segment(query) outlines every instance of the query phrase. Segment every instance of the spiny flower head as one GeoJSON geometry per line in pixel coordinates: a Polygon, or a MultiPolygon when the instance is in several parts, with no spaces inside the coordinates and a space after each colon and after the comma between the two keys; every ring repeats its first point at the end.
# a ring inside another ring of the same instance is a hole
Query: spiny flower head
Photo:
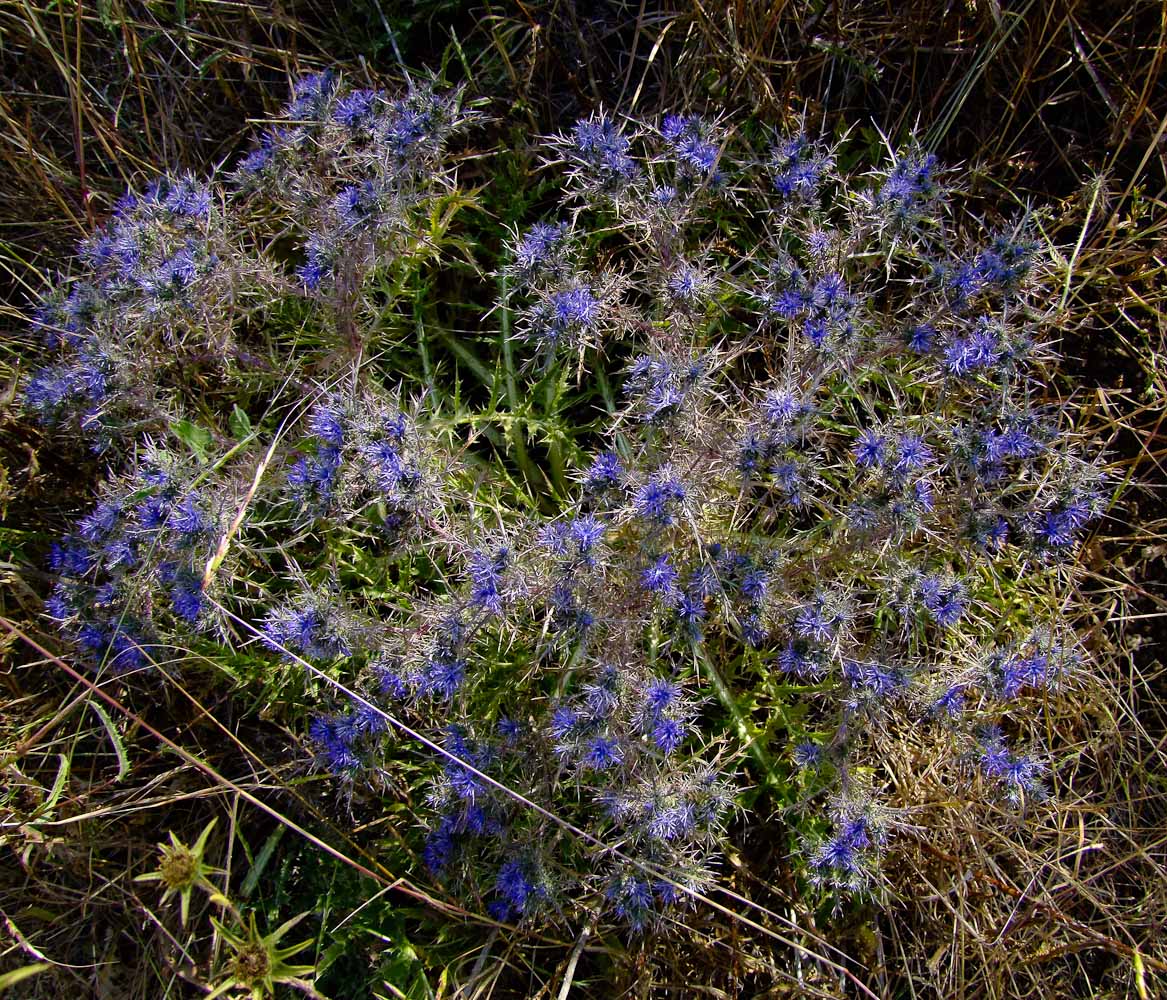
{"type": "Polygon", "coordinates": [[[807,203],[816,201],[820,184],[833,163],[830,154],[810,141],[804,133],[799,133],[777,143],[772,150],[770,168],[772,173],[774,190],[780,198],[807,203]]]}
{"type": "Polygon", "coordinates": [[[934,155],[917,152],[908,152],[897,157],[878,194],[879,203],[887,206],[898,220],[908,222],[917,219],[930,208],[939,191],[936,179],[938,160],[934,155]]]}
{"type": "Polygon", "coordinates": [[[536,280],[549,279],[564,276],[567,272],[568,264],[566,252],[569,245],[569,229],[567,223],[536,223],[514,242],[511,249],[513,261],[505,271],[523,284],[530,284],[536,280]]]}
{"type": "Polygon", "coordinates": [[[680,478],[668,469],[659,469],[651,475],[635,493],[632,503],[635,514],[644,520],[662,527],[666,527],[673,524],[679,511],[688,496],[688,490],[680,478]]]}

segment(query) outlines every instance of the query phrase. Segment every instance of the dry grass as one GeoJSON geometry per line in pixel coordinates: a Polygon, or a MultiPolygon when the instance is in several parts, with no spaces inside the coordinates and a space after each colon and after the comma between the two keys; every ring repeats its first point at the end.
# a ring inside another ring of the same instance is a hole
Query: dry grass
{"type": "Polygon", "coordinates": [[[113,0],[108,5],[37,4],[23,0],[9,0],[0,7],[0,28],[6,65],[4,93],[0,101],[1,155],[10,180],[0,200],[0,223],[8,230],[8,245],[38,251],[84,234],[127,186],[163,166],[204,167],[233,151],[243,120],[261,110],[296,67],[301,49],[315,49],[306,26],[271,9],[249,4],[191,4],[189,18],[180,18],[184,4],[173,8],[113,0]]]}

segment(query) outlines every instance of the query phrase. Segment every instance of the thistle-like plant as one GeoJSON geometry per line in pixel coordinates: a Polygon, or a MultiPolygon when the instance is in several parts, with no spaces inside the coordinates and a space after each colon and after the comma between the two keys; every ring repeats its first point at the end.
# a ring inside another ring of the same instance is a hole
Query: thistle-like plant
{"type": "Polygon", "coordinates": [[[231,952],[227,965],[227,975],[208,995],[208,1000],[221,996],[232,990],[245,991],[252,1000],[269,1000],[275,995],[277,985],[286,984],[303,987],[311,985],[304,980],[314,972],[314,966],[292,964],[288,960],[311,946],[313,942],[309,939],[290,946],[279,946],[283,937],[310,914],[303,913],[285,922],[265,936],[259,933],[254,912],[250,912],[244,922],[236,912],[237,926],[229,927],[217,918],[211,918],[214,927],[231,952]]]}
{"type": "MultiPolygon", "coordinates": [[[[878,889],[881,856],[895,840],[901,788],[880,776],[888,734],[909,730],[971,797],[1019,805],[1044,795],[1040,721],[1048,694],[1089,675],[1057,596],[1068,592],[1065,558],[1108,502],[1106,476],[1077,443],[1071,410],[1041,398],[1056,363],[1049,255],[1032,216],[992,232],[959,215],[939,161],[910,145],[861,173],[842,171],[839,144],[795,131],[758,150],[714,121],[671,115],[656,125],[597,115],[547,142],[546,166],[564,176],[562,212],[516,232],[498,268],[504,295],[495,303],[509,379],[522,377],[510,354],[525,352],[534,393],[578,384],[578,410],[590,421],[598,398],[608,414],[553,493],[525,505],[506,470],[459,430],[515,414],[468,414],[457,392],[414,399],[363,350],[386,309],[372,285],[417,247],[418,208],[454,181],[441,165],[445,141],[466,119],[457,95],[348,93],[324,76],[299,86],[285,131],[273,132],[235,173],[237,204],[300,235],[303,261],[283,269],[277,297],[334,339],[330,354],[291,341],[279,365],[329,373],[267,403],[268,429],[201,440],[186,421],[139,449],[52,557],[60,579],[48,610],[96,670],[146,671],[171,650],[197,646],[207,659],[247,647],[304,695],[292,709],[312,766],[331,775],[339,794],[393,794],[405,737],[424,755],[428,792],[411,797],[426,869],[502,920],[608,921],[640,933],[715,884],[745,755],[771,793],[785,797],[806,888],[836,895],[878,889]]],[[[39,374],[26,391],[31,408],[52,416],[39,374]]],[[[104,394],[90,400],[103,420],[119,412],[104,394]]],[[[62,348],[80,365],[89,341],[62,348]]]]}
{"type": "Polygon", "coordinates": [[[183,844],[173,831],[169,831],[169,843],[158,844],[160,856],[157,870],[136,877],[135,882],[160,882],[163,890],[161,899],[164,904],[170,897],[177,895],[179,899],[181,924],[185,927],[188,919],[191,898],[195,890],[199,889],[213,895],[218,891],[210,879],[218,870],[207,864],[205,856],[208,839],[218,819],[212,818],[191,847],[183,844]]]}

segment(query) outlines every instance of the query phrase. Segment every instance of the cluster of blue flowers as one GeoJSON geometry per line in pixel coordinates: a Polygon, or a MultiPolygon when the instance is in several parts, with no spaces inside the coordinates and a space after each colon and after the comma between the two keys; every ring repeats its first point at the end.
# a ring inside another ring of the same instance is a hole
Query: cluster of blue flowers
{"type": "Polygon", "coordinates": [[[381,539],[402,542],[420,532],[435,503],[436,471],[430,464],[440,459],[421,437],[414,415],[403,410],[399,400],[368,392],[346,398],[333,393],[318,402],[307,420],[308,439],[295,453],[286,470],[284,502],[290,504],[295,521],[306,524],[359,521],[376,530],[381,539]]]}
{"type": "Polygon", "coordinates": [[[886,840],[887,832],[877,818],[872,817],[866,804],[855,806],[842,801],[832,815],[833,834],[807,850],[810,876],[813,883],[831,890],[860,891],[869,888],[873,872],[878,864],[878,856],[886,840]]]}
{"type": "Polygon", "coordinates": [[[327,71],[298,81],[286,112],[287,124],[267,132],[258,148],[240,163],[234,176],[244,196],[274,204],[292,219],[306,220],[302,246],[303,260],[294,270],[304,290],[342,300],[352,295],[380,258],[401,250],[415,231],[414,213],[447,182],[445,152],[451,139],[473,122],[474,113],[463,107],[461,91],[441,93],[432,86],[418,85],[396,99],[382,90],[345,90],[336,76],[327,71]]]}
{"type": "MultiPolygon", "coordinates": [[[[135,265],[137,302],[215,295],[212,276],[225,266],[188,233],[229,198],[281,207],[296,226],[302,259],[284,268],[262,261],[250,273],[278,276],[266,288],[319,305],[352,368],[296,411],[271,445],[251,441],[185,463],[161,448],[111,485],[97,506],[53,552],[60,580],[49,610],[95,665],[133,670],[199,634],[209,642],[247,641],[283,671],[308,667],[324,695],[306,732],[312,759],[341,785],[378,784],[401,750],[387,736],[396,726],[424,734],[432,784],[419,820],[424,865],[486,903],[495,918],[548,921],[600,913],[641,932],[714,883],[746,748],[735,747],[724,715],[737,713],[739,727],[767,721],[766,710],[782,711],[788,745],[768,779],[796,790],[813,815],[792,834],[808,884],[840,893],[877,886],[880,855],[894,842],[897,790],[871,778],[884,734],[909,725],[930,738],[963,779],[1017,805],[1044,794],[1035,739],[1042,698],[1085,674],[1071,634],[1060,620],[1001,620],[996,591],[1023,589],[1037,573],[1056,584],[1059,565],[1106,503],[1106,485],[1095,465],[1077,453],[1063,412],[1040,404],[1034,387],[1056,359],[1048,342],[1043,255],[1022,219],[1014,230],[985,234],[955,217],[935,158],[910,149],[863,179],[840,174],[838,150],[799,132],[750,151],[717,122],[671,114],[657,128],[596,115],[548,141],[548,168],[566,178],[563,215],[514,232],[497,309],[517,311],[514,340],[542,367],[584,379],[611,354],[624,363],[621,402],[589,460],[579,464],[574,494],[552,518],[511,509],[498,483],[486,484],[456,459],[448,423],[366,364],[362,287],[395,253],[406,253],[413,210],[448,178],[443,159],[448,138],[470,121],[459,97],[422,87],[394,99],[378,91],[347,91],[329,74],[300,81],[283,125],[269,133],[233,174],[230,192],[167,180],[117,220],[145,213],[169,235],[135,265]],[[759,678],[799,710],[752,699],[757,714],[744,722],[726,690],[759,678]],[[741,220],[739,239],[727,238],[712,210],[741,220]],[[588,225],[603,219],[602,255],[588,225]]],[[[81,371],[93,301],[123,272],[121,223],[86,247],[88,265],[105,279],[78,283],[37,316],[72,352],[70,374],[94,390],[84,397],[102,415],[107,384],[81,371]]],[[[46,370],[26,390],[33,412],[53,416],[63,393],[46,370]]]]}
{"type": "Polygon", "coordinates": [[[78,645],[98,669],[123,672],[148,668],[162,653],[159,635],[211,629],[214,617],[209,613],[207,568],[217,552],[230,499],[224,484],[208,490],[195,484],[196,470],[165,452],[151,451],[131,475],[110,481],[95,509],[79,521],[75,532],[52,546],[50,567],[59,577],[45,610],[78,645]]]}
{"type": "Polygon", "coordinates": [[[145,347],[204,351],[219,324],[214,321],[235,274],[252,270],[247,261],[223,262],[226,246],[224,214],[211,188],[189,175],[159,178],[138,195],[128,195],[118,202],[107,225],[78,246],[83,273],[52,288],[34,314],[34,325],[58,359],[34,373],[26,388],[28,406],[46,426],[65,426],[88,437],[99,451],[109,447],[127,420],[150,410],[156,387],[133,375],[133,361],[145,347]]]}
{"type": "MultiPolygon", "coordinates": [[[[813,704],[810,741],[791,733],[794,763],[808,771],[810,787],[848,795],[833,838],[807,848],[807,871],[818,884],[845,890],[870,885],[889,827],[874,790],[864,804],[854,794],[853,768],[878,756],[877,734],[899,720],[930,723],[955,764],[980,760],[979,774],[1007,801],[1041,797],[1041,768],[1033,754],[1008,749],[1006,731],[1026,733],[1032,694],[1080,676],[1072,643],[1054,638],[1062,621],[1029,621],[1008,653],[971,655],[1001,629],[982,580],[1021,588],[1036,573],[1060,580],[1057,565],[1105,506],[1106,482],[1096,465],[1078,453],[1063,410],[1043,405],[1032,388],[1055,364],[1044,282],[1045,259],[1025,220],[978,243],[972,220],[954,220],[937,158],[910,148],[860,184],[838,172],[836,148],[801,133],[777,140],[767,156],[746,155],[701,119],[669,115],[658,129],[596,117],[551,140],[548,162],[565,166],[566,196],[627,236],[623,254],[606,238],[603,264],[636,290],[596,305],[634,320],[596,331],[599,349],[633,331],[638,349],[623,381],[627,403],[612,427],[612,444],[583,475],[583,509],[612,520],[610,562],[624,561],[644,597],[637,622],[682,661],[688,648],[723,663],[761,662],[806,688],[813,704]],[[707,245],[708,206],[739,198],[767,223],[741,259],[707,245]],[[618,171],[595,154],[594,135],[620,154],[618,171]],[[734,640],[759,657],[732,652],[734,640]]],[[[536,236],[554,231],[557,246],[579,247],[570,264],[548,251],[550,281],[594,285],[585,230],[577,223],[541,222],[513,243],[520,293],[541,309],[536,236]]],[[[594,633],[605,634],[609,615],[628,615],[628,603],[608,597],[609,610],[562,601],[594,633]]],[[[585,353],[590,345],[549,343],[554,351],[585,353]]],[[[592,758],[611,762],[609,747],[597,744],[592,758]]]]}
{"type": "Polygon", "coordinates": [[[379,91],[346,92],[332,73],[300,80],[284,117],[237,166],[229,182],[211,185],[188,174],[165,176],[117,202],[106,225],[80,244],[76,271],[49,290],[34,314],[34,325],[57,358],[32,375],[24,390],[28,407],[46,427],[70,430],[100,452],[127,446],[144,427],[156,435],[173,418],[176,402],[198,411],[200,399],[173,399],[183,371],[193,367],[212,371],[217,378],[245,384],[273,365],[239,336],[250,322],[259,327],[279,304],[297,296],[320,302],[330,314],[321,322],[328,339],[359,355],[365,345],[356,328],[375,272],[409,251],[428,227],[427,207],[452,184],[445,152],[451,140],[475,122],[459,91],[444,93],[420,84],[398,99],[379,91]],[[278,242],[298,247],[293,260],[271,248],[278,242]]]}

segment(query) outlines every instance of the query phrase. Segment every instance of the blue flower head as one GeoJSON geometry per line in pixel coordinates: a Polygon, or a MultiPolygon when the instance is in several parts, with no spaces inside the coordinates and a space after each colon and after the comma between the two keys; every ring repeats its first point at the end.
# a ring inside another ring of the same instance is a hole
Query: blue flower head
{"type": "Polygon", "coordinates": [[[423,853],[423,859],[428,868],[436,874],[440,874],[448,865],[451,860],[455,850],[456,844],[454,837],[455,829],[453,821],[448,817],[443,817],[436,830],[431,831],[427,837],[423,853]]]}
{"type": "Polygon", "coordinates": [[[1003,697],[1010,700],[1015,699],[1026,690],[1040,691],[1049,688],[1060,672],[1060,666],[1057,656],[1058,651],[1049,653],[1038,651],[1025,656],[1019,655],[1008,657],[1001,666],[1000,686],[1003,697]]]}
{"type": "Polygon", "coordinates": [[[468,572],[470,583],[470,604],[492,615],[500,615],[503,609],[504,597],[504,588],[503,575],[510,564],[510,550],[504,546],[491,553],[476,550],[471,554],[468,572]]]}
{"type": "Polygon", "coordinates": [[[649,883],[635,876],[626,875],[618,878],[610,885],[605,894],[617,919],[625,921],[634,932],[644,932],[653,913],[653,894],[649,883]]]}
{"type": "Polygon", "coordinates": [[[516,744],[521,737],[524,729],[520,723],[506,716],[499,718],[496,728],[499,735],[508,746],[516,744]]]}
{"type": "Polygon", "coordinates": [[[585,475],[583,483],[585,491],[592,494],[602,493],[619,486],[623,481],[624,469],[619,457],[614,451],[605,451],[598,455],[593,461],[585,475]]]}
{"type": "Polygon", "coordinates": [[[567,526],[567,532],[574,544],[579,558],[589,565],[593,564],[595,560],[595,550],[603,538],[606,530],[606,525],[593,515],[585,515],[574,519],[567,526]]]}
{"type": "Polygon", "coordinates": [[[389,661],[376,664],[375,673],[378,690],[380,694],[396,701],[402,701],[409,697],[411,690],[409,679],[402,673],[397,664],[389,661]]]}
{"type": "Polygon", "coordinates": [[[99,353],[90,352],[79,356],[72,365],[60,364],[40,368],[30,378],[25,387],[24,395],[25,403],[43,426],[53,426],[79,404],[93,408],[106,397],[109,360],[99,353]]]}
{"type": "Polygon", "coordinates": [[[930,708],[930,713],[935,716],[943,716],[952,719],[960,717],[964,710],[966,702],[966,687],[962,684],[954,684],[945,690],[932,704],[930,708]]]}
{"type": "Polygon", "coordinates": [[[347,185],[339,191],[334,200],[334,206],[341,221],[345,226],[354,228],[363,224],[374,222],[381,207],[381,193],[372,181],[366,181],[358,185],[347,185]]]}
{"type": "Polygon", "coordinates": [[[393,103],[392,110],[383,130],[383,139],[390,151],[403,163],[410,161],[431,139],[435,122],[432,112],[424,108],[410,107],[407,102],[398,101],[393,103]]]}
{"type": "Polygon", "coordinates": [[[844,611],[829,594],[820,593],[799,608],[795,615],[794,630],[799,637],[821,643],[829,643],[835,639],[845,621],[844,611]]]}
{"type": "Polygon", "coordinates": [[[45,610],[48,616],[58,622],[64,622],[73,617],[79,611],[73,602],[73,598],[68,589],[63,588],[62,584],[58,582],[49,598],[45,602],[45,610]]]}
{"type": "Polygon", "coordinates": [[[802,325],[802,333],[815,349],[822,349],[826,343],[830,332],[830,328],[826,320],[820,316],[813,316],[806,319],[802,325]]]}
{"type": "Polygon", "coordinates": [[[557,740],[563,740],[573,734],[579,722],[579,718],[576,712],[570,708],[561,705],[553,711],[550,722],[550,730],[553,737],[557,740]]]}
{"type": "Polygon", "coordinates": [[[935,177],[938,166],[938,159],[933,154],[907,154],[896,159],[890,172],[878,194],[878,202],[889,207],[895,217],[903,221],[914,221],[929,207],[939,192],[935,177]]]}
{"type": "Polygon", "coordinates": [[[423,690],[428,693],[432,693],[442,700],[450,701],[464,683],[467,663],[464,659],[441,656],[434,656],[425,667],[423,690]]]}
{"type": "Polygon", "coordinates": [[[681,697],[681,690],[679,685],[672,681],[664,678],[656,678],[650,682],[645,690],[644,699],[645,707],[651,717],[656,717],[665,712],[677,704],[681,697]]]}
{"type": "Polygon", "coordinates": [[[969,336],[953,338],[944,351],[944,365],[949,374],[958,377],[966,377],[996,366],[1002,359],[1005,353],[998,328],[983,317],[969,336]]]}
{"type": "Polygon", "coordinates": [[[304,248],[306,261],[296,267],[295,273],[307,290],[312,291],[319,289],[324,280],[332,275],[333,267],[332,252],[325,237],[316,233],[310,233],[304,248]]]}
{"type": "Polygon", "coordinates": [[[150,664],[150,657],[143,638],[126,625],[119,625],[116,630],[107,650],[108,662],[112,669],[119,673],[142,669],[150,664]]]}
{"type": "Polygon", "coordinates": [[[287,657],[295,654],[314,659],[327,660],[350,656],[352,651],[344,635],[341,623],[337,621],[336,610],[313,594],[303,594],[296,599],[273,608],[268,614],[260,631],[265,645],[287,657]]]}
{"type": "Polygon", "coordinates": [[[1030,511],[1026,515],[1026,528],[1040,549],[1058,549],[1070,547],[1077,539],[1078,532],[1098,515],[1099,497],[1088,494],[1084,495],[1071,495],[1066,499],[1047,508],[1030,511]]]}
{"type": "Polygon", "coordinates": [[[721,151],[717,144],[711,140],[712,128],[699,117],[670,114],[662,122],[661,133],[682,169],[704,176],[712,175],[721,151]]]}
{"type": "Polygon", "coordinates": [[[523,281],[529,281],[547,272],[558,272],[563,264],[563,252],[566,247],[569,229],[567,223],[536,223],[517,242],[514,247],[514,271],[523,281]]]}
{"type": "Polygon", "coordinates": [[[930,464],[933,458],[933,451],[920,436],[909,434],[899,435],[895,443],[895,458],[893,464],[894,472],[901,473],[917,472],[930,464]]]}
{"type": "Polygon", "coordinates": [[[1026,798],[1042,798],[1045,794],[1042,779],[1044,768],[1037,760],[1027,754],[1015,754],[1011,752],[999,727],[993,725],[985,727],[980,736],[976,762],[983,775],[995,781],[1008,800],[1017,803],[1026,798]]]}
{"type": "Polygon", "coordinates": [[[745,573],[741,581],[740,588],[742,596],[755,605],[761,604],[765,599],[769,590],[770,578],[768,571],[758,568],[752,568],[745,573]]]}
{"type": "Polygon", "coordinates": [[[309,723],[309,736],[318,746],[317,761],[320,766],[339,777],[350,777],[362,767],[362,762],[353,746],[356,731],[351,718],[342,716],[317,716],[309,723]]]}
{"type": "Polygon", "coordinates": [[[275,154],[275,144],[271,135],[265,135],[257,146],[244,155],[238,165],[238,171],[246,177],[253,177],[260,174],[273,162],[275,154]]]}
{"type": "Polygon", "coordinates": [[[777,428],[784,427],[807,411],[806,405],[791,391],[783,389],[773,391],[767,394],[762,403],[762,413],[768,423],[777,428]]]}
{"type": "Polygon", "coordinates": [[[174,613],[191,625],[196,624],[202,616],[205,606],[203,592],[202,581],[189,572],[178,573],[171,588],[171,597],[174,613]]]}
{"type": "Polygon", "coordinates": [[[99,543],[105,540],[116,528],[122,513],[122,505],[120,501],[101,501],[92,512],[81,520],[78,525],[78,534],[85,540],[92,543],[99,543]]]}
{"type": "Polygon", "coordinates": [[[838,889],[855,890],[863,886],[869,878],[874,862],[873,854],[874,842],[866,820],[862,817],[841,818],[833,835],[818,846],[810,858],[811,874],[817,883],[838,889]]]}
{"type": "Polygon", "coordinates": [[[623,751],[618,741],[602,736],[596,736],[587,743],[581,763],[585,767],[595,770],[605,770],[620,765],[624,758],[623,751]]]}
{"type": "Polygon", "coordinates": [[[638,516],[647,521],[666,527],[674,523],[678,507],[684,502],[687,496],[687,490],[679,478],[667,470],[658,470],[642,485],[633,498],[633,509],[638,516]]]}
{"type": "Polygon", "coordinates": [[[59,542],[54,542],[50,547],[48,563],[51,570],[64,576],[85,577],[94,566],[95,559],[93,550],[81,539],[75,536],[67,536],[59,542]]]}
{"type": "Polygon", "coordinates": [[[815,743],[807,741],[796,745],[793,752],[793,757],[795,765],[800,768],[810,768],[817,767],[822,763],[824,756],[822,747],[815,743]]]}
{"type": "Polygon", "coordinates": [[[669,143],[675,143],[692,128],[692,119],[679,114],[668,114],[663,120],[661,128],[661,134],[669,143]]]}
{"type": "Polygon", "coordinates": [[[783,319],[794,319],[804,312],[808,303],[805,294],[796,288],[788,288],[781,291],[775,296],[770,304],[770,310],[773,315],[783,319]]]}
{"type": "Polygon", "coordinates": [[[612,665],[605,665],[599,671],[595,680],[585,685],[583,691],[587,713],[593,721],[600,721],[610,716],[618,704],[620,675],[616,667],[612,665]]]}
{"type": "Polygon", "coordinates": [[[165,210],[175,216],[199,220],[204,220],[209,216],[212,198],[210,188],[190,175],[175,178],[162,178],[157,189],[159,200],[165,210]]]}
{"type": "Polygon", "coordinates": [[[700,273],[690,266],[682,265],[670,274],[667,281],[667,290],[669,295],[676,303],[688,306],[694,306],[701,300],[705,292],[706,283],[700,273]]]}
{"type": "Polygon", "coordinates": [[[910,349],[917,354],[926,354],[932,351],[937,338],[937,332],[934,326],[924,323],[914,325],[908,328],[905,335],[905,341],[910,349]]]}
{"type": "Polygon", "coordinates": [[[302,77],[293,84],[293,99],[288,109],[288,117],[300,120],[320,119],[329,100],[336,88],[338,82],[331,70],[302,77]]]}
{"type": "Polygon", "coordinates": [[[356,130],[368,124],[373,116],[376,102],[381,96],[378,92],[366,89],[351,92],[339,98],[333,110],[333,120],[351,129],[356,130]]]}
{"type": "Polygon", "coordinates": [[[654,806],[648,825],[649,835],[659,840],[670,841],[691,837],[696,825],[696,813],[691,803],[683,801],[674,804],[654,806]]]}
{"type": "Polygon", "coordinates": [[[849,659],[844,661],[842,672],[844,678],[856,689],[875,699],[889,699],[907,687],[907,679],[900,670],[874,661],[864,661],[849,659]]]}
{"type": "Polygon", "coordinates": [[[672,603],[681,595],[677,586],[678,573],[671,563],[667,555],[661,555],[641,572],[640,581],[645,590],[658,595],[667,603],[672,603]]]}
{"type": "Polygon", "coordinates": [[[554,293],[551,300],[555,326],[559,329],[566,330],[574,328],[588,328],[595,322],[598,314],[599,302],[590,286],[582,285],[554,293]]]}
{"type": "Polygon", "coordinates": [[[611,119],[605,116],[594,116],[577,122],[573,134],[572,155],[588,168],[594,176],[594,181],[605,189],[619,191],[639,173],[636,163],[629,154],[630,142],[611,119]]]}
{"type": "Polygon", "coordinates": [[[179,534],[184,544],[190,544],[208,534],[212,529],[212,522],[206,512],[204,502],[196,491],[188,494],[171,509],[167,521],[167,526],[179,534]]]}
{"type": "Polygon", "coordinates": [[[157,298],[171,300],[185,292],[195,281],[198,275],[198,269],[193,251],[189,246],[178,251],[172,256],[166,259],[149,275],[143,278],[142,284],[147,293],[157,298]]]}
{"type": "Polygon", "coordinates": [[[680,748],[688,737],[689,725],[681,719],[669,718],[659,718],[652,728],[652,739],[657,748],[666,755],[671,754],[680,748]]]}
{"type": "Polygon", "coordinates": [[[877,469],[883,466],[886,459],[887,439],[871,428],[867,428],[861,432],[858,439],[852,449],[852,453],[858,466],[870,469],[877,469]]]}
{"type": "Polygon", "coordinates": [[[805,641],[790,640],[777,654],[776,661],[778,668],[786,674],[799,679],[819,677],[823,671],[823,665],[819,656],[815,655],[809,646],[805,641]]]}
{"type": "Polygon", "coordinates": [[[800,133],[779,142],[772,151],[771,164],[774,190],[781,198],[797,202],[810,203],[817,199],[823,175],[830,168],[831,162],[829,155],[812,144],[805,135],[800,133]]]}
{"type": "Polygon", "coordinates": [[[519,859],[512,859],[505,862],[500,868],[495,883],[495,891],[500,897],[507,916],[512,911],[522,915],[528,914],[542,894],[531,875],[530,867],[519,859]]]}
{"type": "Polygon", "coordinates": [[[308,425],[309,432],[323,442],[337,448],[343,447],[345,440],[345,415],[342,407],[336,403],[328,402],[323,402],[315,407],[310,417],[308,425]]]}
{"type": "Polygon", "coordinates": [[[916,585],[916,594],[919,601],[936,623],[942,627],[949,627],[961,618],[968,606],[968,597],[964,586],[960,581],[947,580],[937,574],[921,576],[916,585]]]}

